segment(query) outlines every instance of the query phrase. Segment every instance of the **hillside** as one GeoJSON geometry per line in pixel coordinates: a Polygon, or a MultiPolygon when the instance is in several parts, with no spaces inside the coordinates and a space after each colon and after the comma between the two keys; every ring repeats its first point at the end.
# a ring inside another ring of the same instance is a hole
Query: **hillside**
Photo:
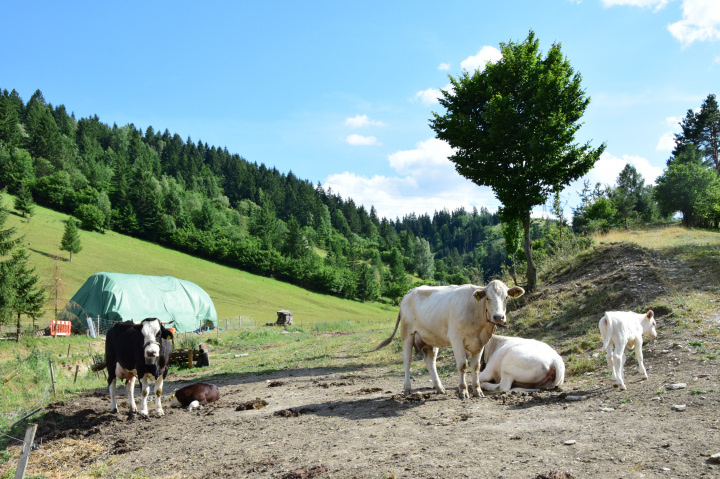
{"type": "MultiPolygon", "coordinates": [[[[353,301],[316,293],[289,284],[224,266],[165,248],[155,244],[109,231],[105,233],[81,231],[82,251],[74,256],[72,262],[68,262],[68,254],[58,250],[67,215],[38,206],[29,223],[12,213],[7,225],[17,227],[19,234],[25,235],[24,242],[30,256],[30,261],[43,282],[51,280],[55,266],[55,255],[61,258],[59,262],[65,299],[69,300],[90,275],[101,271],[164,276],[168,275],[194,282],[207,291],[214,303],[220,319],[242,317],[253,318],[260,324],[276,320],[276,310],[287,309],[294,311],[294,319],[300,326],[321,322],[348,321],[358,323],[369,323],[391,318],[395,313],[393,308],[380,303],[353,301]]],[[[42,321],[50,321],[54,312],[50,306],[42,321]]],[[[6,205],[12,205],[12,196],[4,195],[6,205]]]]}

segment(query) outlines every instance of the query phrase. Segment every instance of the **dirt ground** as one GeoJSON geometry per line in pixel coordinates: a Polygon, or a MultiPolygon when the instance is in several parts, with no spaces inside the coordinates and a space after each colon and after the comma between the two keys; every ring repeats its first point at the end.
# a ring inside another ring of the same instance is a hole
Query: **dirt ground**
{"type": "Polygon", "coordinates": [[[627,391],[614,390],[604,369],[567,379],[561,390],[533,393],[504,393],[463,400],[455,395],[456,377],[444,379],[448,395],[433,394],[422,359],[413,362],[413,396],[402,397],[402,378],[397,368],[300,369],[232,380],[226,376],[208,379],[219,386],[222,396],[218,402],[193,412],[169,407],[168,394],[188,383],[169,376],[164,393],[165,417],[157,417],[151,405],[149,418],[129,416],[126,397],[119,398],[120,413],[110,414],[106,389],[101,389],[75,400],[51,405],[37,432],[46,455],[34,451],[27,474],[45,473],[46,477],[150,477],[185,478],[243,477],[278,478],[591,478],[720,477],[720,464],[715,465],[709,457],[720,450],[720,389],[717,359],[710,359],[690,343],[698,339],[690,329],[665,328],[658,339],[645,342],[644,351],[649,380],[640,380],[634,358],[626,363],[627,391]],[[671,391],[670,384],[685,383],[686,387],[671,391]]]}

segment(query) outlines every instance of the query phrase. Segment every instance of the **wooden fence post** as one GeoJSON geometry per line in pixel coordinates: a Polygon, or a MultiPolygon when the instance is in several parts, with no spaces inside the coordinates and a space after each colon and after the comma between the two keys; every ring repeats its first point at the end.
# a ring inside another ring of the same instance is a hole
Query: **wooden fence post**
{"type": "Polygon", "coordinates": [[[23,444],[22,452],[19,461],[14,478],[15,479],[23,479],[25,475],[25,471],[34,442],[34,438],[37,430],[37,424],[32,424],[34,425],[29,426],[26,432],[23,444]]]}
{"type": "Polygon", "coordinates": [[[50,372],[51,376],[51,380],[52,384],[53,392],[54,397],[56,397],[56,392],[55,387],[56,381],[55,383],[54,370],[52,360],[51,358],[49,361],[50,372]]]}
{"type": "Polygon", "coordinates": [[[79,369],[79,365],[76,365],[75,373],[74,378],[74,384],[76,383],[77,379],[77,377],[79,369]]]}
{"type": "Polygon", "coordinates": [[[70,344],[68,344],[67,357],[68,359],[70,356],[70,344]]]}

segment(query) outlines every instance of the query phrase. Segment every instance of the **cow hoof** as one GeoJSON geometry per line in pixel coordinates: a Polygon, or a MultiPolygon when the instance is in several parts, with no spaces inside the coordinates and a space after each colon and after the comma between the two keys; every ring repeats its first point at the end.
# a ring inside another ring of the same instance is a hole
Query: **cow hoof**
{"type": "Polygon", "coordinates": [[[111,408],[110,413],[113,414],[111,413],[116,413],[118,412],[117,408],[111,408]]]}
{"type": "Polygon", "coordinates": [[[613,384],[614,389],[615,388],[618,388],[618,384],[613,384]]]}
{"type": "Polygon", "coordinates": [[[436,389],[435,387],[436,393],[437,394],[447,394],[445,388],[441,387],[437,387],[436,389]]]}
{"type": "Polygon", "coordinates": [[[465,390],[459,392],[458,395],[460,399],[469,399],[469,394],[467,390],[465,390]]]}
{"type": "Polygon", "coordinates": [[[623,384],[624,385],[620,385],[619,388],[621,390],[625,390],[627,389],[625,385],[623,384]]]}
{"type": "Polygon", "coordinates": [[[161,409],[157,411],[158,416],[162,417],[163,415],[164,417],[164,411],[161,409]]]}

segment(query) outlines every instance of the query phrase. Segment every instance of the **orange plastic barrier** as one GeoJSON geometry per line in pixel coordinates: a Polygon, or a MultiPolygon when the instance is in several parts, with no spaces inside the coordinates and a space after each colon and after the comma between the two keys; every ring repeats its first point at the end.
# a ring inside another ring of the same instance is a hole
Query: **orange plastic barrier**
{"type": "Polygon", "coordinates": [[[71,321],[58,321],[52,320],[50,323],[50,332],[51,336],[71,336],[71,321]]]}

